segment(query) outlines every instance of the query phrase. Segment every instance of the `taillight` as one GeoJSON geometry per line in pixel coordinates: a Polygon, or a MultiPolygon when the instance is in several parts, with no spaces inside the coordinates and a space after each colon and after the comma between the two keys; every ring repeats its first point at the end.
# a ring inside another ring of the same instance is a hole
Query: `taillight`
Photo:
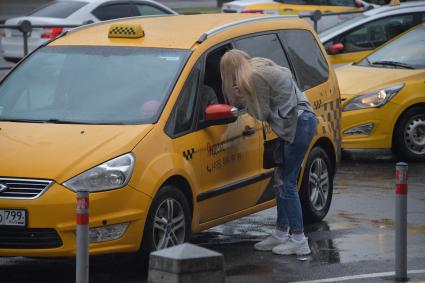
{"type": "Polygon", "coordinates": [[[63,28],[59,27],[55,27],[53,28],[44,28],[43,31],[45,31],[41,34],[41,38],[49,39],[50,38],[54,38],[61,34],[63,30],[63,28]]]}
{"type": "Polygon", "coordinates": [[[252,9],[250,10],[244,10],[240,12],[243,13],[256,13],[263,14],[264,12],[264,10],[260,9],[252,9]]]}

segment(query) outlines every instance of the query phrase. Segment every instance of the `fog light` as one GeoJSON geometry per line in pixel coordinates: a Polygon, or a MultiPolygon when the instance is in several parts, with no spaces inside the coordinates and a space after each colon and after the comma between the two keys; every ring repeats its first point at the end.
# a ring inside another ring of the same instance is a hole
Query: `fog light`
{"type": "Polygon", "coordinates": [[[107,226],[92,228],[89,229],[89,239],[90,243],[94,243],[108,241],[115,240],[119,238],[124,234],[128,227],[129,223],[122,223],[118,224],[108,225],[107,226]]]}
{"type": "Polygon", "coordinates": [[[374,127],[374,124],[372,123],[368,123],[363,125],[362,125],[351,128],[343,132],[344,134],[355,135],[370,135],[370,134],[374,127]]]}

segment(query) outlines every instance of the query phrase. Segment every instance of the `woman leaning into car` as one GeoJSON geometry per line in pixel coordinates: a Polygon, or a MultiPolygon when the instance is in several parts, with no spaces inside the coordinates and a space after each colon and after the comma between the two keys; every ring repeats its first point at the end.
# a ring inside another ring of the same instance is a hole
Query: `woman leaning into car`
{"type": "Polygon", "coordinates": [[[292,254],[305,255],[311,253],[304,231],[301,205],[297,190],[297,179],[300,167],[311,141],[316,132],[317,118],[304,93],[300,91],[295,82],[290,71],[268,59],[256,57],[252,58],[244,52],[234,49],[225,53],[220,62],[220,67],[223,84],[223,92],[232,104],[239,108],[245,108],[249,114],[259,120],[268,122],[274,132],[284,141],[283,152],[283,167],[277,169],[278,174],[275,174],[275,186],[277,186],[277,219],[276,228],[271,236],[262,241],[255,244],[255,249],[263,251],[272,251],[277,254],[288,255],[292,254]]]}

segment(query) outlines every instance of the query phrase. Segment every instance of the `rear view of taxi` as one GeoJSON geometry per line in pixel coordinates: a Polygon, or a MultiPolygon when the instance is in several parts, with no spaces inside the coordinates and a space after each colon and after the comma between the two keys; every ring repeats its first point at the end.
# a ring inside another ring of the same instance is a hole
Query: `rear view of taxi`
{"type": "Polygon", "coordinates": [[[425,25],[421,24],[398,37],[359,62],[349,66],[337,68],[336,71],[340,85],[343,102],[343,117],[342,121],[343,143],[343,149],[391,149],[405,160],[425,160],[425,25]]]}
{"type": "Polygon", "coordinates": [[[0,256],[75,256],[75,211],[76,191],[82,188],[90,190],[90,254],[96,254],[140,251],[144,256],[150,252],[188,241],[192,233],[274,206],[275,202],[271,178],[273,171],[263,169],[261,161],[263,137],[261,124],[243,110],[228,105],[222,92],[219,65],[221,56],[229,49],[239,48],[254,56],[267,57],[291,69],[301,89],[305,91],[320,119],[317,134],[311,144],[301,172],[300,192],[305,216],[313,222],[325,218],[331,204],[334,172],[339,156],[339,132],[340,110],[339,92],[335,75],[316,36],[309,25],[302,20],[290,17],[236,14],[131,18],[90,25],[73,30],[34,52],[18,64],[0,83],[0,256]]]}

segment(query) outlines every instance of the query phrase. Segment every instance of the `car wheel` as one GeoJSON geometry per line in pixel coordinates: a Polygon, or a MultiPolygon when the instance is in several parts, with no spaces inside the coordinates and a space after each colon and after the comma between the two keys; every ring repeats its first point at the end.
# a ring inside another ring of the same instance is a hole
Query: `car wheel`
{"type": "Polygon", "coordinates": [[[183,192],[177,188],[172,186],[163,186],[155,197],[150,207],[143,236],[141,252],[143,257],[148,257],[150,252],[174,246],[189,241],[191,236],[191,213],[188,201],[183,192]]]}
{"type": "Polygon", "coordinates": [[[300,198],[303,211],[304,220],[308,222],[317,222],[322,220],[328,212],[331,203],[333,191],[333,173],[330,159],[325,150],[320,147],[315,147],[311,151],[305,168],[300,191],[300,198]]]}
{"type": "Polygon", "coordinates": [[[425,160],[425,108],[421,107],[417,107],[408,110],[403,114],[399,120],[395,129],[395,135],[394,139],[395,153],[401,157],[408,160],[417,161],[421,161],[425,160]]]}

